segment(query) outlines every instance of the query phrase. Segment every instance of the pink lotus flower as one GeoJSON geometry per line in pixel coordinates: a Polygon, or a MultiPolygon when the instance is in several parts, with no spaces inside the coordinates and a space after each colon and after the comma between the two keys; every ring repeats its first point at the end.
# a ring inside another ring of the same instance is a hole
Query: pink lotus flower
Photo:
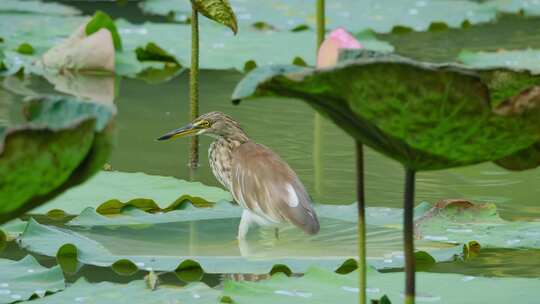
{"type": "Polygon", "coordinates": [[[343,28],[340,27],[332,31],[326,38],[321,45],[318,52],[317,59],[317,68],[324,68],[333,66],[337,63],[340,49],[360,49],[364,46],[353,36],[343,28]]]}

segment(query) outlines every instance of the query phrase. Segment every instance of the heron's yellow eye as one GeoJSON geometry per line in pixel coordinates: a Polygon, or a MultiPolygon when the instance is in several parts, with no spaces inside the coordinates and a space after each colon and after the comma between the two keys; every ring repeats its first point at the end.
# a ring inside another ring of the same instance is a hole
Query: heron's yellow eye
{"type": "Polygon", "coordinates": [[[199,127],[204,128],[208,128],[210,127],[210,123],[206,120],[203,120],[199,122],[198,125],[199,127]]]}

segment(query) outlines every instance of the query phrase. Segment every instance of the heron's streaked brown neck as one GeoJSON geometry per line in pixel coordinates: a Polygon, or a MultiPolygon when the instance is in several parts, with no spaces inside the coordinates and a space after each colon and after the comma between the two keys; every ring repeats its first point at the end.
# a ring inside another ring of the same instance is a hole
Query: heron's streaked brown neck
{"type": "Polygon", "coordinates": [[[228,118],[223,121],[224,124],[218,131],[211,134],[213,137],[231,142],[237,142],[240,144],[244,143],[250,140],[248,136],[240,126],[239,123],[232,119],[228,118]]]}
{"type": "Polygon", "coordinates": [[[231,119],[229,124],[228,122],[217,132],[213,132],[209,135],[216,138],[209,148],[209,157],[210,165],[215,176],[224,187],[230,190],[231,184],[231,167],[234,149],[251,140],[235,121],[231,119]]]}

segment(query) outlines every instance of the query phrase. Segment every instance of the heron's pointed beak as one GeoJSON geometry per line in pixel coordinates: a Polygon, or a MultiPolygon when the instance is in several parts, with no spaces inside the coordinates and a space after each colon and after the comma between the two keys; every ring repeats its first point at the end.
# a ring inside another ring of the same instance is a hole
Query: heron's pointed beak
{"type": "Polygon", "coordinates": [[[191,123],[181,128],[173,130],[163,135],[156,140],[160,140],[159,141],[171,139],[179,137],[182,137],[195,134],[201,129],[197,127],[197,126],[191,123]]]}

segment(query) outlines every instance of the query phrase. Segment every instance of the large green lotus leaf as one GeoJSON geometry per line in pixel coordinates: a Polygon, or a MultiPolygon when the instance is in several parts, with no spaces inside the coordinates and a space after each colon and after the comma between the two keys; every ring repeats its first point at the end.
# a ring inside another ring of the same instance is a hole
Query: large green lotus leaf
{"type": "MultiPolygon", "coordinates": [[[[24,14],[9,14],[4,16],[0,20],[0,37],[3,37],[5,41],[5,58],[3,62],[7,70],[1,73],[7,75],[11,75],[24,68],[24,73],[31,73],[41,75],[57,74],[57,71],[49,69],[44,69],[40,61],[41,56],[48,50],[69,37],[71,33],[75,30],[82,24],[89,21],[87,17],[75,16],[66,16],[62,17],[47,15],[34,15],[30,18],[24,14]],[[24,42],[30,42],[35,51],[33,55],[27,55],[21,54],[15,51],[18,46],[24,42]],[[48,31],[42,31],[44,27],[48,31]]],[[[126,50],[116,52],[116,73],[123,76],[134,77],[146,70],[155,69],[162,70],[171,65],[165,62],[157,60],[137,60],[136,49],[140,47],[143,48],[146,44],[141,43],[140,45],[135,45],[131,48],[126,50]]],[[[122,40],[124,43],[124,37],[122,37],[121,29],[119,29],[122,40]]]]}
{"type": "Polygon", "coordinates": [[[0,223],[1,223],[47,201],[71,186],[81,183],[100,168],[105,161],[111,147],[110,129],[109,124],[113,117],[115,110],[109,106],[62,97],[43,97],[28,102],[24,105],[25,121],[11,121],[4,129],[0,136],[2,140],[0,147],[0,178],[3,182],[0,186],[0,223]]]}
{"type": "Polygon", "coordinates": [[[66,225],[92,227],[101,226],[136,226],[149,225],[161,223],[170,223],[190,221],[196,221],[233,218],[240,218],[243,210],[237,207],[233,207],[231,202],[222,199],[210,208],[206,207],[200,208],[188,203],[182,210],[176,210],[160,213],[149,213],[137,208],[126,208],[120,213],[113,216],[103,215],[95,209],[91,207],[84,209],[81,214],[69,221],[66,225]]]}
{"type": "Polygon", "coordinates": [[[421,239],[454,243],[466,243],[473,240],[479,242],[484,248],[529,248],[540,249],[540,223],[535,221],[504,221],[498,214],[495,204],[471,205],[468,204],[464,206],[457,205],[452,205],[441,208],[435,207],[427,212],[416,220],[416,236],[421,239]]]}
{"type": "MultiPolygon", "coordinates": [[[[340,26],[356,31],[372,29],[378,32],[390,32],[395,26],[407,27],[420,31],[428,29],[432,23],[443,23],[450,27],[459,27],[466,21],[472,24],[491,21],[496,18],[496,8],[468,1],[430,0],[426,1],[410,0],[383,0],[375,1],[335,0],[326,2],[326,8],[327,28],[334,28],[340,26]]],[[[230,2],[237,16],[241,32],[245,32],[242,26],[250,25],[257,22],[264,22],[281,29],[292,29],[300,25],[315,26],[315,2],[306,0],[299,1],[231,0],[230,2]]],[[[172,16],[179,21],[185,21],[190,11],[189,2],[180,0],[150,0],[140,3],[142,10],[152,14],[172,16]]]]}
{"type": "MultiPolygon", "coordinates": [[[[67,223],[68,225],[93,227],[98,226],[122,226],[179,222],[190,221],[208,220],[224,218],[240,218],[242,213],[242,209],[226,200],[219,201],[210,208],[198,208],[190,204],[181,210],[174,210],[162,213],[151,213],[145,212],[137,208],[127,208],[120,213],[112,216],[100,214],[99,210],[89,207],[85,209],[82,213],[67,223]]],[[[368,207],[366,210],[366,221],[368,225],[400,228],[403,215],[402,209],[381,207],[368,207]]],[[[315,206],[315,210],[320,217],[356,223],[357,219],[357,215],[354,211],[355,205],[324,205],[320,204],[315,206]]],[[[433,208],[428,202],[423,202],[415,208],[415,218],[420,219],[433,212],[433,208]]],[[[76,188],[67,192],[74,191],[76,188]]]]}
{"type": "MultiPolygon", "coordinates": [[[[494,22],[473,25],[464,29],[453,29],[416,32],[395,32],[387,34],[377,35],[377,37],[395,46],[395,53],[422,61],[435,62],[454,62],[462,50],[478,52],[493,52],[501,50],[524,50],[529,48],[536,49],[540,48],[540,39],[536,39],[540,34],[540,18],[526,18],[516,15],[503,15],[494,22]]],[[[363,33],[358,33],[356,39],[361,39],[363,33]]]]}
{"type": "MultiPolygon", "coordinates": [[[[509,248],[521,247],[532,248],[540,248],[539,238],[531,237],[539,234],[540,225],[535,222],[514,222],[501,219],[495,206],[491,204],[479,205],[466,205],[471,208],[460,209],[452,204],[441,207],[437,205],[433,206],[424,202],[415,207],[415,216],[418,232],[417,236],[427,240],[454,243],[466,243],[470,241],[480,241],[484,247],[509,248]],[[514,241],[522,238],[520,234],[528,235],[527,239],[522,242],[514,241]]],[[[78,226],[120,226],[178,222],[182,221],[240,217],[241,210],[225,201],[220,201],[212,208],[196,208],[190,205],[187,209],[157,214],[151,214],[135,209],[128,210],[119,215],[112,217],[102,215],[91,208],[84,210],[81,215],[73,219],[67,224],[78,226]]],[[[403,214],[402,209],[390,208],[367,208],[367,225],[382,226],[389,228],[401,229],[403,214]]],[[[316,210],[320,217],[355,223],[357,219],[354,205],[338,206],[330,205],[317,205],[316,210]]]]}
{"type": "MultiPolygon", "coordinates": [[[[295,57],[302,57],[308,64],[315,65],[315,52],[310,48],[306,48],[306,45],[315,45],[314,34],[308,31],[296,32],[287,32],[273,31],[263,32],[250,28],[243,30],[241,35],[234,35],[221,26],[210,23],[203,23],[200,28],[200,67],[204,69],[234,69],[242,70],[247,61],[253,60],[259,65],[292,63],[295,57]]],[[[127,49],[132,49],[153,42],[160,46],[169,53],[174,55],[186,67],[190,61],[190,42],[191,32],[188,26],[173,24],[158,24],[146,23],[142,25],[134,25],[121,20],[116,23],[120,30],[122,38],[127,49]]],[[[375,50],[384,51],[392,50],[391,46],[383,42],[373,43],[378,41],[372,36],[365,36],[366,46],[375,50]]]]}
{"type": "MultiPolygon", "coordinates": [[[[495,205],[490,203],[482,204],[474,204],[461,200],[442,201],[434,206],[424,202],[414,208],[415,230],[415,237],[420,240],[459,244],[466,244],[472,241],[479,242],[483,248],[517,248],[540,249],[540,223],[535,221],[508,221],[501,218],[495,205]]],[[[367,208],[366,220],[368,224],[394,228],[401,230],[403,215],[403,209],[387,208],[367,208]]],[[[356,222],[357,218],[354,212],[355,204],[346,206],[319,206],[317,210],[318,214],[322,214],[326,217],[340,219],[346,221],[356,222]]]]}
{"type": "MultiPolygon", "coordinates": [[[[49,256],[55,256],[60,248],[66,244],[73,244],[77,249],[79,263],[100,266],[111,266],[117,261],[127,259],[139,268],[163,271],[173,271],[184,260],[193,259],[208,273],[268,273],[276,263],[287,265],[293,272],[304,272],[311,264],[333,270],[338,268],[344,261],[356,257],[357,245],[356,223],[321,217],[321,232],[314,236],[307,236],[295,227],[287,226],[280,229],[279,239],[275,238],[273,229],[255,229],[248,235],[248,239],[239,243],[235,240],[240,219],[224,212],[224,217],[220,218],[211,214],[206,218],[190,210],[176,211],[179,218],[177,222],[159,223],[161,217],[167,217],[166,213],[153,215],[157,224],[152,224],[148,217],[139,213],[131,213],[127,215],[119,215],[121,221],[104,226],[73,226],[62,228],[43,225],[31,220],[19,241],[23,249],[49,256]],[[126,216],[132,220],[124,226],[121,222],[126,222],[126,216]],[[139,217],[143,218],[138,225],[133,222],[139,217]],[[178,212],[184,212],[182,219],[178,212]],[[199,219],[189,222],[189,218],[199,219]]],[[[398,268],[403,266],[402,244],[402,232],[392,227],[368,225],[368,262],[376,268],[398,268]]],[[[417,241],[417,249],[429,252],[433,261],[452,261],[462,257],[463,251],[460,245],[429,241],[417,241]]],[[[99,216],[84,214],[70,224],[89,222],[99,216]]],[[[98,219],[98,225],[103,224],[104,219],[98,219]]]]}
{"type": "MultiPolygon", "coordinates": [[[[35,0],[2,0],[0,3],[0,13],[4,18],[4,15],[11,13],[24,13],[29,14],[52,15],[63,15],[61,16],[79,15],[80,11],[72,7],[64,5],[57,3],[44,2],[35,0]]],[[[33,18],[33,16],[26,16],[29,18],[33,18]]]]}
{"type": "Polygon", "coordinates": [[[220,188],[207,186],[197,182],[190,182],[170,177],[154,176],[141,173],[131,173],[102,171],[82,185],[73,188],[42,206],[31,211],[34,214],[43,214],[55,209],[59,209],[69,214],[78,215],[87,207],[93,207],[105,213],[117,213],[124,205],[133,205],[143,209],[157,211],[163,209],[173,209],[185,201],[190,201],[194,203],[211,203],[223,200],[232,200],[231,195],[226,191],[220,188]]]}
{"type": "MultiPolygon", "coordinates": [[[[233,69],[243,70],[246,61],[253,60],[259,65],[292,63],[295,57],[302,57],[307,64],[315,65],[315,55],[314,48],[307,48],[306,44],[315,46],[315,35],[310,31],[294,32],[261,32],[252,28],[244,29],[241,35],[234,35],[222,26],[204,21],[200,28],[200,68],[205,69],[233,69]]],[[[32,20],[22,14],[10,14],[0,18],[0,37],[5,38],[6,50],[5,64],[8,70],[4,74],[12,74],[24,68],[27,73],[43,74],[47,73],[36,62],[44,52],[66,38],[87,19],[80,17],[33,16],[32,20]],[[14,51],[21,43],[30,41],[36,52],[32,55],[23,55],[14,51]]],[[[151,42],[173,57],[183,66],[188,66],[190,61],[191,28],[185,25],[148,23],[136,25],[119,19],[116,23],[123,45],[123,51],[116,53],[116,73],[133,78],[148,69],[163,69],[171,64],[162,61],[148,60],[141,61],[137,57],[136,50],[147,47],[151,42]]],[[[366,48],[383,51],[392,51],[392,46],[376,39],[372,36],[364,36],[362,42],[366,48]]]]}
{"type": "Polygon", "coordinates": [[[115,303],[119,304],[160,303],[164,304],[169,303],[201,304],[212,303],[218,303],[220,292],[202,283],[194,283],[187,286],[181,287],[162,285],[153,290],[149,289],[143,280],[133,281],[127,284],[119,284],[107,282],[93,283],[89,283],[84,279],[80,279],[63,291],[31,302],[39,304],[68,304],[77,303],[100,304],[110,304],[115,303]]]}
{"type": "Polygon", "coordinates": [[[491,0],[487,1],[483,4],[487,7],[492,7],[503,13],[508,13],[515,14],[522,13],[526,16],[540,16],[540,2],[533,0],[491,0]]]}
{"type": "Polygon", "coordinates": [[[49,269],[42,266],[30,255],[28,255],[19,261],[15,261],[4,259],[0,259],[0,303],[10,303],[28,299],[34,295],[42,297],[48,292],[55,292],[65,288],[64,278],[60,265],[49,269]]]}
{"type": "MultiPolygon", "coordinates": [[[[416,227],[416,237],[421,240],[454,244],[466,244],[472,241],[479,242],[483,248],[519,248],[540,249],[540,223],[523,221],[505,221],[499,215],[494,204],[481,204],[477,205],[459,200],[453,203],[433,206],[425,202],[418,205],[414,210],[416,227]]],[[[159,214],[152,214],[136,209],[127,210],[118,215],[110,216],[101,215],[92,208],[88,208],[67,224],[74,226],[83,226],[88,228],[100,226],[140,226],[156,224],[225,219],[239,219],[241,215],[241,209],[226,201],[221,201],[211,208],[196,208],[191,206],[182,210],[177,210],[159,214]]],[[[374,207],[366,209],[366,222],[369,227],[388,228],[401,231],[403,215],[403,209],[374,207]]],[[[357,220],[355,210],[356,206],[353,204],[344,206],[324,205],[316,205],[316,211],[320,218],[337,221],[344,221],[355,224],[357,220]]],[[[422,249],[429,250],[429,245],[422,249]]]]}
{"type": "MultiPolygon", "coordinates": [[[[317,268],[311,268],[302,278],[287,277],[282,274],[274,275],[271,279],[258,282],[241,282],[229,281],[225,283],[224,294],[239,304],[246,303],[307,303],[311,304],[324,303],[356,303],[358,298],[358,275],[356,271],[346,275],[341,275],[317,268]]],[[[454,274],[446,274],[419,272],[416,275],[417,288],[416,301],[420,303],[428,302],[457,304],[466,303],[491,304],[496,303],[533,303],[537,296],[537,289],[540,284],[540,280],[536,279],[512,278],[493,278],[466,276],[454,274]]],[[[367,296],[374,300],[379,299],[386,294],[393,304],[403,302],[403,289],[404,273],[379,273],[375,271],[367,271],[367,296]]]]}
{"type": "Polygon", "coordinates": [[[304,100],[335,122],[351,135],[380,152],[399,161],[409,168],[417,170],[432,170],[497,160],[529,147],[540,140],[540,123],[536,120],[540,107],[535,97],[538,92],[536,89],[528,90],[540,82],[540,78],[529,73],[502,69],[484,70],[478,71],[462,66],[454,65],[421,63],[397,56],[363,52],[363,58],[346,61],[334,68],[319,70],[286,66],[261,67],[253,71],[240,82],[233,95],[233,100],[248,99],[265,96],[297,97],[304,100]],[[525,102],[526,107],[516,106],[525,102]]]}
{"type": "Polygon", "coordinates": [[[536,74],[540,74],[540,51],[531,49],[525,50],[508,50],[496,52],[478,52],[462,51],[459,55],[458,59],[467,65],[477,68],[488,68],[499,67],[511,69],[518,69],[529,70],[536,74]]]}

